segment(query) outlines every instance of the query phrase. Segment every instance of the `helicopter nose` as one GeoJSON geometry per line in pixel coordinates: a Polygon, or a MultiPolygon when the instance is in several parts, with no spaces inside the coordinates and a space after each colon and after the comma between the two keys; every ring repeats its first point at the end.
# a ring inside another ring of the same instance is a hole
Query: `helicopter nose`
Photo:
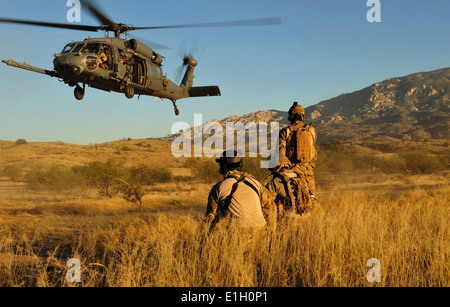
{"type": "Polygon", "coordinates": [[[54,66],[55,70],[59,72],[60,74],[65,76],[76,75],[76,76],[80,75],[83,71],[82,67],[79,64],[77,60],[76,62],[73,58],[62,56],[58,56],[60,57],[55,57],[54,62],[54,66]]]}

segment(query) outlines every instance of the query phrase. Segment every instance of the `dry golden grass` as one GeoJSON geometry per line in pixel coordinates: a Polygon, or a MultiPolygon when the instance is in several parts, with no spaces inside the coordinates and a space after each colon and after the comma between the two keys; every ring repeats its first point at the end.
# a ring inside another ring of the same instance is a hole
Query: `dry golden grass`
{"type": "MultiPolygon", "coordinates": [[[[289,220],[279,225],[276,233],[256,232],[220,228],[214,233],[208,233],[202,222],[211,185],[196,181],[164,184],[148,187],[142,210],[120,198],[99,198],[95,190],[75,190],[63,193],[27,189],[24,184],[0,179],[0,286],[38,286],[45,287],[78,285],[67,282],[66,275],[69,269],[66,265],[68,258],[78,258],[81,263],[82,275],[81,286],[91,287],[142,286],[148,287],[221,286],[273,287],[370,286],[439,286],[448,287],[450,282],[449,243],[450,198],[449,179],[442,175],[410,176],[377,176],[370,174],[343,178],[331,178],[332,184],[319,190],[320,207],[307,218],[289,220]],[[367,270],[366,263],[372,257],[381,261],[381,283],[369,283],[366,279],[367,270]]],[[[25,166],[31,163],[54,163],[57,155],[65,165],[73,165],[101,159],[85,151],[93,149],[75,145],[72,152],[52,155],[33,151],[16,157],[8,150],[17,150],[14,143],[0,142],[0,161],[25,166]]],[[[131,145],[138,147],[133,151],[122,154],[129,166],[141,163],[154,154],[160,163],[172,159],[157,152],[138,151],[143,146],[131,145]]],[[[131,140],[115,144],[99,145],[107,158],[126,144],[143,142],[131,140]]],[[[189,171],[183,168],[182,160],[169,164],[181,176],[189,176],[189,171]]]]}
{"type": "Polygon", "coordinates": [[[82,286],[153,286],[157,287],[188,286],[260,286],[275,287],[308,286],[448,286],[450,274],[449,261],[449,189],[445,187],[409,190],[396,195],[379,193],[371,195],[365,192],[343,192],[323,193],[321,207],[305,219],[287,221],[273,234],[244,232],[239,229],[219,229],[216,233],[208,234],[202,224],[207,192],[206,187],[181,193],[167,192],[161,187],[160,191],[146,198],[144,209],[138,210],[120,199],[104,200],[95,198],[79,199],[77,194],[55,197],[45,193],[35,196],[40,199],[40,204],[34,205],[30,202],[1,205],[0,282],[1,286],[74,286],[66,280],[67,267],[64,262],[73,257],[80,259],[82,266],[82,286]],[[371,258],[378,258],[381,262],[382,282],[371,284],[366,279],[366,261],[371,258]]]}

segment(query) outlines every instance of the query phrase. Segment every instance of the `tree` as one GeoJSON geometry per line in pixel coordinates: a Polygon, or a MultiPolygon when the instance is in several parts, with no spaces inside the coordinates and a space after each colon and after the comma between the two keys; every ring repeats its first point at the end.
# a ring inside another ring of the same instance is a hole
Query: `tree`
{"type": "Polygon", "coordinates": [[[73,169],[75,172],[80,174],[84,177],[88,184],[97,188],[100,195],[111,198],[117,193],[123,180],[127,179],[127,169],[119,162],[111,159],[106,162],[101,162],[97,161],[89,163],[82,167],[74,167],[73,169]]]}

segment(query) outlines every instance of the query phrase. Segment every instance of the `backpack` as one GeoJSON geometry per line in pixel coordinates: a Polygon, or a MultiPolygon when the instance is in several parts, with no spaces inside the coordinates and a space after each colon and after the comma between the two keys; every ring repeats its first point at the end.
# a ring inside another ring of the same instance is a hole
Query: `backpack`
{"type": "Polygon", "coordinates": [[[286,195],[286,199],[282,199],[283,205],[283,211],[293,211],[299,215],[303,215],[309,212],[312,208],[315,196],[311,194],[305,177],[298,177],[286,178],[280,174],[276,172],[275,176],[281,179],[282,183],[283,183],[286,195]]]}
{"type": "Polygon", "coordinates": [[[297,124],[288,127],[288,131],[286,151],[286,155],[289,160],[294,164],[301,163],[306,163],[314,161],[316,159],[317,153],[314,145],[315,141],[312,132],[310,131],[312,127],[311,125],[305,125],[297,124]]]}

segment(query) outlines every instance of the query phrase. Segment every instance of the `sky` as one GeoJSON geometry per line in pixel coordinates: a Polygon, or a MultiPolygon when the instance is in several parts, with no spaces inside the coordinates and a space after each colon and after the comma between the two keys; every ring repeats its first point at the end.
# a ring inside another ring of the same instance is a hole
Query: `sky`
{"type": "MultiPolygon", "coordinates": [[[[146,96],[129,100],[122,94],[105,92],[87,87],[83,102],[75,100],[72,88],[54,78],[0,64],[0,140],[25,139],[29,142],[57,141],[87,145],[129,138],[137,139],[162,137],[171,133],[172,126],[179,121],[194,125],[194,114],[201,114],[204,123],[213,119],[223,119],[231,115],[242,115],[262,110],[276,110],[287,111],[295,100],[307,107],[342,94],[356,91],[388,78],[399,77],[423,71],[430,71],[450,66],[450,0],[379,0],[381,22],[368,22],[367,13],[373,8],[367,6],[367,0],[189,0],[161,0],[141,1],[97,0],[98,4],[113,21],[138,26],[152,26],[275,17],[281,18],[281,25],[253,27],[146,30],[130,33],[135,36],[173,48],[168,50],[155,50],[164,56],[163,71],[172,80],[182,60],[177,55],[179,47],[186,38],[189,43],[196,39],[199,51],[194,54],[200,63],[196,68],[194,86],[220,85],[222,97],[192,98],[178,101],[181,116],[175,117],[171,101],[146,96]]],[[[0,24],[0,60],[9,59],[52,70],[54,57],[68,42],[83,40],[88,37],[103,37],[103,32],[92,33],[12,24],[0,24]]],[[[0,0],[0,18],[12,18],[67,23],[67,0],[0,0]]],[[[100,25],[87,12],[81,11],[81,25],[100,25]]]]}

